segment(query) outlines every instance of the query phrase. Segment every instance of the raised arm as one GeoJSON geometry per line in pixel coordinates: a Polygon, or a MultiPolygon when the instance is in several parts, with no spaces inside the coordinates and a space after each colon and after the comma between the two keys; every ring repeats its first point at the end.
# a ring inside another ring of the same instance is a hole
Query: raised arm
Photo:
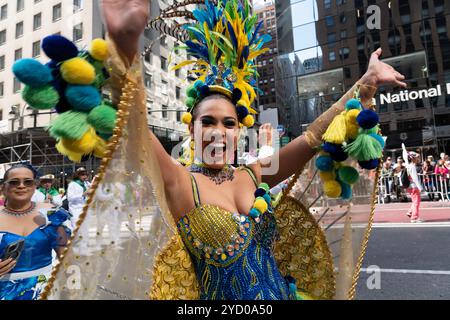
{"type": "MultiPolygon", "coordinates": [[[[102,0],[101,2],[103,15],[113,53],[119,56],[111,58],[113,66],[109,69],[113,70],[111,77],[111,86],[113,97],[113,102],[117,103],[119,97],[125,81],[127,70],[135,68],[139,72],[141,69],[138,51],[139,47],[139,39],[144,30],[149,14],[149,0],[102,0]]],[[[184,168],[171,157],[166,151],[156,136],[150,131],[152,147],[154,151],[160,167],[165,187],[168,188],[178,183],[180,175],[186,175],[184,168]]],[[[144,91],[141,78],[137,85],[141,86],[140,90],[144,91]]]]}
{"type": "Polygon", "coordinates": [[[260,162],[273,164],[274,157],[278,157],[279,165],[279,169],[277,173],[273,175],[263,175],[262,180],[273,187],[293,174],[299,169],[305,166],[308,161],[315,155],[317,148],[322,144],[322,136],[335,116],[344,110],[346,102],[353,97],[355,91],[359,88],[361,100],[366,107],[371,105],[372,99],[379,85],[395,84],[405,88],[407,84],[401,81],[406,78],[390,66],[380,61],[379,58],[383,52],[379,49],[372,54],[367,72],[347,93],[328,110],[312,123],[305,134],[297,138],[272,156],[269,160],[265,159],[260,162]]]}

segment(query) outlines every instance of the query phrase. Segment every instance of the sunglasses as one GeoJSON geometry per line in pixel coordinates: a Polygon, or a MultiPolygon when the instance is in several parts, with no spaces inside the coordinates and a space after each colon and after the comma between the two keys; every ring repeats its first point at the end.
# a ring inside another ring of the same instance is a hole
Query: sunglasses
{"type": "Polygon", "coordinates": [[[26,179],[24,180],[10,180],[5,182],[5,183],[14,188],[16,188],[20,186],[22,184],[26,187],[31,187],[35,185],[35,180],[31,179],[26,179]]]}

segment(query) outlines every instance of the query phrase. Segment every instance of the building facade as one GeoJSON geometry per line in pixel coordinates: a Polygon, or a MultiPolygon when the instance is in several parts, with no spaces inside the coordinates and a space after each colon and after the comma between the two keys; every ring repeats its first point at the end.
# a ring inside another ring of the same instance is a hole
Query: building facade
{"type": "MultiPolygon", "coordinates": [[[[299,117],[298,129],[292,128],[292,135],[301,134],[310,123],[353,85],[365,72],[372,52],[381,47],[383,51],[382,60],[391,65],[406,76],[409,90],[402,90],[397,87],[380,87],[376,97],[377,107],[380,115],[383,134],[388,137],[387,144],[387,152],[398,153],[402,142],[427,154],[437,155],[440,151],[450,152],[450,86],[446,86],[450,79],[450,0],[304,0],[300,1],[280,1],[276,3],[279,57],[277,64],[285,64],[284,69],[278,69],[276,73],[277,82],[291,84],[284,88],[295,88],[293,92],[284,92],[283,96],[294,95],[296,100],[295,110],[291,107],[285,107],[285,112],[291,118],[299,117]],[[291,70],[290,74],[283,72],[286,68],[291,70]]],[[[291,120],[291,127],[296,125],[291,120]]]]}

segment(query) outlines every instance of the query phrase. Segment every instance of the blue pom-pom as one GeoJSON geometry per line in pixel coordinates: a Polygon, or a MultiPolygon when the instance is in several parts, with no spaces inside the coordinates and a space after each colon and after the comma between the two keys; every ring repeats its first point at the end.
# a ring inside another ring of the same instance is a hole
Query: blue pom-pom
{"type": "Polygon", "coordinates": [[[42,87],[50,83],[53,79],[51,70],[46,66],[42,64],[38,61],[33,59],[21,59],[16,62],[13,66],[13,70],[14,75],[18,78],[18,80],[27,85],[35,88],[42,87]]]}
{"type": "Polygon", "coordinates": [[[371,129],[375,127],[379,122],[379,116],[374,111],[366,109],[360,112],[357,118],[357,121],[360,127],[364,129],[371,129]]]}
{"type": "Polygon", "coordinates": [[[75,44],[66,38],[62,36],[58,35],[52,35],[43,39],[42,44],[42,48],[46,55],[51,59],[57,62],[61,62],[67,60],[77,57],[79,52],[75,44]]]}
{"type": "Polygon", "coordinates": [[[101,95],[95,87],[91,86],[73,85],[67,86],[66,93],[65,93],[67,100],[72,106],[74,110],[88,112],[97,106],[101,104],[101,95]]]}
{"type": "Polygon", "coordinates": [[[356,109],[360,110],[362,109],[361,102],[357,99],[349,99],[351,100],[347,101],[346,106],[345,104],[346,110],[348,110],[356,109]]]}
{"type": "Polygon", "coordinates": [[[263,197],[267,203],[268,204],[270,205],[271,203],[271,199],[270,195],[266,193],[267,194],[263,195],[263,197]]]}
{"type": "Polygon", "coordinates": [[[341,150],[339,151],[334,153],[330,153],[330,157],[335,161],[338,162],[342,162],[348,159],[348,155],[345,151],[341,150]]]}
{"type": "Polygon", "coordinates": [[[255,198],[259,197],[263,197],[266,193],[266,190],[262,188],[259,188],[255,191],[254,196],[255,194],[255,198]]]}
{"type": "Polygon", "coordinates": [[[325,156],[321,156],[316,159],[316,167],[321,171],[331,171],[333,168],[333,161],[331,157],[325,156]]]}
{"type": "Polygon", "coordinates": [[[236,109],[237,113],[239,119],[244,119],[249,113],[248,109],[246,107],[242,106],[238,106],[236,109]]]}
{"type": "Polygon", "coordinates": [[[343,149],[342,145],[335,144],[329,143],[324,143],[323,146],[323,150],[328,153],[329,153],[331,158],[335,161],[337,162],[341,162],[345,161],[348,157],[348,155],[343,149]]]}
{"type": "Polygon", "coordinates": [[[372,159],[374,160],[364,161],[360,161],[358,162],[361,167],[361,168],[369,170],[375,169],[377,168],[379,164],[379,160],[377,159],[372,159]]]}
{"type": "Polygon", "coordinates": [[[341,198],[345,200],[349,200],[351,199],[353,194],[352,195],[352,190],[351,186],[345,183],[341,182],[340,181],[341,189],[342,189],[341,198]]]}
{"type": "Polygon", "coordinates": [[[260,216],[261,214],[258,209],[254,208],[252,208],[249,213],[249,214],[252,218],[256,218],[260,216]]]}
{"type": "Polygon", "coordinates": [[[242,95],[242,91],[240,89],[236,88],[235,88],[232,93],[232,99],[234,103],[235,101],[235,103],[239,101],[240,99],[241,101],[242,95]]]}
{"type": "Polygon", "coordinates": [[[210,87],[206,85],[202,85],[199,89],[199,92],[201,96],[204,96],[208,94],[210,90],[209,88],[210,87]]]}
{"type": "Polygon", "coordinates": [[[382,136],[381,136],[377,134],[368,134],[377,140],[380,144],[383,149],[384,149],[385,145],[385,141],[382,136]]]}

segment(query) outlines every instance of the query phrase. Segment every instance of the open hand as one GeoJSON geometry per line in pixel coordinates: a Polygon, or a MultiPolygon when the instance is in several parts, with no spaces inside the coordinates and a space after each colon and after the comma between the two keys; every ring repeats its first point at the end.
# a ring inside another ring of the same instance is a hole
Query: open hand
{"type": "Polygon", "coordinates": [[[387,85],[396,85],[406,89],[407,85],[404,81],[405,76],[398,72],[391,66],[379,60],[382,53],[382,49],[380,48],[372,53],[369,63],[368,69],[365,75],[361,78],[361,82],[365,84],[376,86],[387,85]]]}
{"type": "Polygon", "coordinates": [[[110,37],[114,40],[119,50],[131,61],[132,61],[138,51],[138,43],[140,35],[143,33],[150,13],[149,0],[101,0],[101,6],[105,25],[110,37]]]}

